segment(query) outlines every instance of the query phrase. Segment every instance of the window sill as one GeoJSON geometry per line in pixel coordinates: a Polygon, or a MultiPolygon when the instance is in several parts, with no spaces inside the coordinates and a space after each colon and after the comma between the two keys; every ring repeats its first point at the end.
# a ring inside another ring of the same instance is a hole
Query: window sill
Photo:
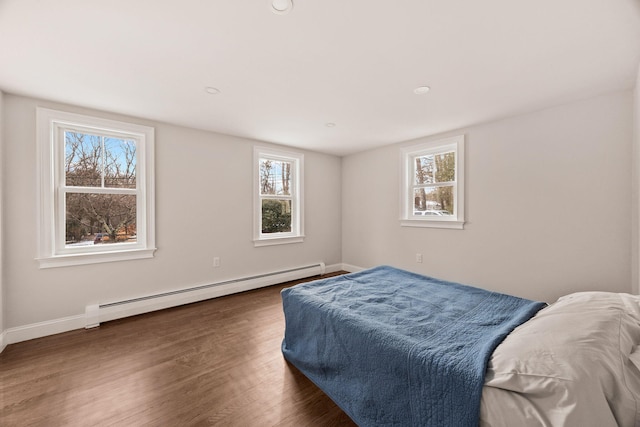
{"type": "Polygon", "coordinates": [[[121,261],[140,259],[153,258],[156,247],[149,249],[137,249],[118,251],[108,252],[88,253],[64,255],[59,255],[48,257],[44,257],[35,259],[39,262],[39,268],[49,268],[62,267],[91,264],[121,261]]]}
{"type": "Polygon", "coordinates": [[[420,220],[403,219],[401,222],[401,226],[406,227],[413,227],[434,228],[457,229],[464,229],[464,221],[452,220],[432,220],[418,219],[420,220]]]}
{"type": "Polygon", "coordinates": [[[267,246],[287,244],[300,243],[304,242],[304,236],[296,236],[294,237],[279,237],[259,239],[254,240],[254,247],[258,247],[267,246]]]}

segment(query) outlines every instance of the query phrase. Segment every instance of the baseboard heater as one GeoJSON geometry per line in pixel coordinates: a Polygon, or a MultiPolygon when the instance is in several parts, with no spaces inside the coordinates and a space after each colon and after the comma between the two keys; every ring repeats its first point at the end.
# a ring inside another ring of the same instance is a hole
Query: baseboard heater
{"type": "Polygon", "coordinates": [[[103,322],[191,303],[222,296],[254,289],[288,281],[300,279],[317,275],[325,274],[325,264],[321,262],[316,264],[292,268],[284,270],[239,278],[174,290],[151,295],[147,295],[124,300],[86,306],[85,312],[86,324],[87,329],[99,326],[103,322]]]}

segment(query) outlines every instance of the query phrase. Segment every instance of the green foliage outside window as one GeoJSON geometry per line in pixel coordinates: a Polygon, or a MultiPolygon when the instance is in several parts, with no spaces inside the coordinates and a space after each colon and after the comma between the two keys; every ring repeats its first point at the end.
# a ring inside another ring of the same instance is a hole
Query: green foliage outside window
{"type": "Polygon", "coordinates": [[[291,205],[290,200],[262,200],[262,233],[268,233],[291,232],[291,205]]]}

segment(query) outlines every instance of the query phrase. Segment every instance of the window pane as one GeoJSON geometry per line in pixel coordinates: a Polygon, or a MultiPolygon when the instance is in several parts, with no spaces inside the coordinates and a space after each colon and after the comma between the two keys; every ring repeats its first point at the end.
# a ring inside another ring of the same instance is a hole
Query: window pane
{"type": "Polygon", "coordinates": [[[136,188],[136,145],[135,141],[109,137],[104,137],[105,167],[105,187],[120,188],[136,188]]]}
{"type": "Polygon", "coordinates": [[[428,155],[426,156],[420,156],[415,158],[415,180],[414,184],[430,184],[434,182],[434,172],[435,168],[434,157],[433,155],[428,155]]]}
{"type": "Polygon", "coordinates": [[[261,194],[270,195],[291,195],[291,180],[292,162],[278,161],[266,159],[260,159],[260,190],[261,194]]]}
{"type": "Polygon", "coordinates": [[[271,233],[290,232],[292,231],[291,214],[291,209],[292,205],[291,200],[262,199],[262,233],[271,233]]]}
{"type": "Polygon", "coordinates": [[[439,183],[448,182],[455,182],[455,152],[447,152],[434,155],[435,169],[435,182],[439,183]]]}
{"type": "Polygon", "coordinates": [[[415,177],[414,184],[425,184],[449,182],[455,181],[455,152],[448,152],[415,157],[415,177]]]}
{"type": "Polygon", "coordinates": [[[414,215],[424,216],[427,215],[434,216],[451,215],[455,214],[453,202],[453,186],[442,186],[444,187],[426,188],[419,188],[414,190],[414,215]]]}
{"type": "Polygon", "coordinates": [[[66,195],[65,238],[67,247],[85,245],[130,242],[136,242],[136,195],[131,195],[68,193],[66,195]]]}
{"type": "Polygon", "coordinates": [[[77,132],[64,131],[65,145],[65,185],[73,186],[98,187],[102,185],[102,145],[100,136],[77,132]]]}

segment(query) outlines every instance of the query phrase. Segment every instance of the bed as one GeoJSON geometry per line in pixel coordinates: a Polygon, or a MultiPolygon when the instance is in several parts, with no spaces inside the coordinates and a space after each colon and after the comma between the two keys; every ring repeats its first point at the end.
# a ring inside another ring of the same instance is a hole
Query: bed
{"type": "Polygon", "coordinates": [[[640,426],[640,300],[638,296],[600,292],[573,293],[550,305],[419,275],[387,266],[297,285],[282,291],[285,327],[282,351],[285,358],[327,394],[360,426],[617,426],[640,426]]]}

